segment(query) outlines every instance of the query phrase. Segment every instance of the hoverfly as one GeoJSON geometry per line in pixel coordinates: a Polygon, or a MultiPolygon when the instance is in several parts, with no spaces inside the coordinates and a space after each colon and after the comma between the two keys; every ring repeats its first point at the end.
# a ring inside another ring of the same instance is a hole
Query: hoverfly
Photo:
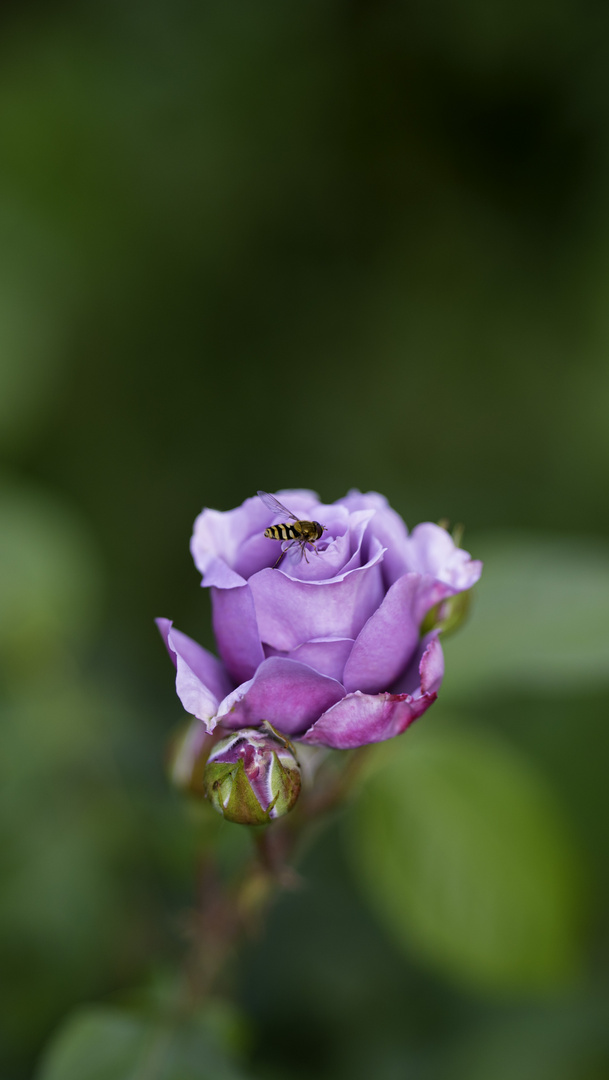
{"type": "Polygon", "coordinates": [[[296,544],[300,545],[301,553],[307,562],[306,545],[310,544],[315,552],[319,554],[315,544],[327,530],[325,526],[316,521],[300,520],[286,507],[273,496],[259,489],[257,493],[263,502],[274,514],[285,515],[293,521],[290,523],[286,522],[270,526],[265,531],[263,535],[267,538],[290,542],[282,550],[273,568],[277,568],[288,550],[296,544]]]}

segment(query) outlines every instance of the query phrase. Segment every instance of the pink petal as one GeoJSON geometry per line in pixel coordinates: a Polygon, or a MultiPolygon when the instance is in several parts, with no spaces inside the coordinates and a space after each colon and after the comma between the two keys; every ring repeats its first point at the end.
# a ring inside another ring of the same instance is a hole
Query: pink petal
{"type": "Polygon", "coordinates": [[[344,685],[348,692],[358,690],[373,694],[389,688],[408,664],[419,642],[419,623],[416,618],[416,603],[422,578],[417,574],[407,574],[398,579],[390,588],[378,609],[371,615],[358,636],[344,671],[344,685]]]}
{"type": "Polygon", "coordinates": [[[241,545],[250,536],[263,533],[265,527],[264,522],[268,513],[258,497],[254,496],[243,503],[240,507],[224,512],[205,508],[195,521],[190,546],[195,564],[203,576],[205,585],[218,583],[207,578],[218,560],[231,570],[235,571],[241,545]]]}
{"type": "Polygon", "coordinates": [[[353,639],[317,639],[300,645],[289,653],[281,653],[269,646],[265,646],[265,653],[267,657],[279,655],[285,658],[302,662],[320,673],[338,681],[342,683],[345,664],[353,647],[353,639]]]}
{"type": "Polygon", "coordinates": [[[444,672],[444,662],[443,651],[438,638],[439,631],[434,630],[420,641],[417,649],[407,668],[390,688],[392,693],[397,694],[409,693],[416,696],[422,693],[437,691],[441,684],[444,672]]]}
{"type": "Polygon", "coordinates": [[[341,684],[296,661],[272,656],[262,663],[253,678],[239,687],[225,698],[217,712],[216,721],[228,728],[238,728],[258,725],[265,719],[284,734],[293,735],[304,731],[326,710],[344,696],[344,689],[341,684]]]}
{"type": "Polygon", "coordinates": [[[163,618],[155,620],[176,668],[176,691],[186,711],[204,721],[209,732],[215,728],[215,722],[210,722],[217,712],[219,702],[230,692],[231,682],[221,662],[191,638],[174,628],[171,621],[163,618]]]}
{"type": "Polygon", "coordinates": [[[248,583],[238,588],[224,589],[212,588],[213,627],[219,650],[226,667],[236,683],[240,683],[251,677],[264,658],[252,595],[248,583]]]}
{"type": "Polygon", "coordinates": [[[353,489],[343,498],[337,501],[347,507],[351,512],[371,508],[376,511],[370,523],[369,532],[377,538],[386,550],[383,561],[383,572],[387,588],[409,569],[416,569],[407,565],[406,552],[407,528],[402,518],[389,504],[385,497],[376,492],[363,493],[353,489]]]}
{"type": "Polygon", "coordinates": [[[366,621],[381,603],[384,592],[379,562],[383,551],[379,548],[373,561],[365,566],[352,571],[341,578],[318,582],[303,582],[289,579],[280,570],[266,569],[251,578],[249,584],[253,596],[261,639],[267,644],[283,652],[289,652],[307,641],[322,638],[356,638],[366,621]]]}
{"type": "Polygon", "coordinates": [[[201,583],[203,587],[215,587],[223,589],[230,589],[242,586],[246,583],[245,579],[239,574],[229,567],[223,559],[213,556],[206,560],[206,570],[201,583]]]}
{"type": "MultiPolygon", "coordinates": [[[[375,695],[364,694],[359,691],[349,694],[331,708],[301,737],[301,741],[311,744],[327,746],[338,749],[347,749],[385,740],[400,734],[415,720],[424,713],[436,699],[444,671],[443,653],[435,631],[422,643],[417,656],[418,677],[421,681],[411,693],[386,693],[375,695]]],[[[414,684],[418,678],[414,674],[410,679],[414,684]]]]}
{"type": "Polygon", "coordinates": [[[423,694],[438,692],[444,676],[444,661],[443,650],[437,637],[433,637],[426,646],[420,663],[419,670],[421,681],[421,690],[423,694]]]}
{"type": "Polygon", "coordinates": [[[408,570],[426,574],[449,586],[450,590],[446,595],[471,588],[478,580],[482,571],[482,562],[472,559],[468,552],[456,547],[451,536],[444,528],[429,522],[417,525],[405,542],[407,566],[408,570]]]}
{"type": "Polygon", "coordinates": [[[387,693],[369,696],[358,691],[348,695],[322,715],[301,739],[304,743],[327,746],[336,749],[350,749],[392,738],[400,734],[430,706],[437,697],[435,692],[416,698],[409,695],[394,695],[387,693]]]}

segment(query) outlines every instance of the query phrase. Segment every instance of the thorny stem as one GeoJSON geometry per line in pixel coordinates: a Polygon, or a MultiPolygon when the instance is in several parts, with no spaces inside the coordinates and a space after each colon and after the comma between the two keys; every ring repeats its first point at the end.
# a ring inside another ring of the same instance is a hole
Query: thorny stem
{"type": "Polygon", "coordinates": [[[185,965],[186,999],[193,1005],[203,1000],[213,992],[229,961],[244,938],[252,938],[261,931],[265,916],[279,891],[299,888],[301,880],[291,863],[312,824],[342,803],[359,775],[369,748],[364,747],[351,753],[341,771],[333,770],[312,789],[303,793],[294,811],[285,818],[266,826],[253,828],[254,854],[237,881],[231,884],[223,882],[213,857],[207,854],[200,864],[197,886],[198,906],[188,919],[187,935],[192,943],[185,965]]]}

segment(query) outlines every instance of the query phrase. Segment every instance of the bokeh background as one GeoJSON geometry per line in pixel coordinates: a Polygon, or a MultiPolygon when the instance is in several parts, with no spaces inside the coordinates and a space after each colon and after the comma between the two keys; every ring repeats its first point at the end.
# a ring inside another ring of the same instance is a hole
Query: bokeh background
{"type": "MultiPolygon", "coordinates": [[[[195,854],[210,830],[228,858],[238,858],[240,829],[193,815],[167,787],[162,762],[168,735],[181,718],[169,663],[151,620],[164,614],[212,649],[208,603],[187,550],[192,522],[204,504],[226,510],[261,488],[313,487],[329,502],[353,487],[383,491],[409,524],[446,517],[466,524],[465,546],[487,564],[470,623],[446,645],[447,673],[441,700],[402,742],[391,746],[349,810],[333,819],[301,864],[305,887],[278,903],[265,936],[249,946],[232,971],[233,1012],[211,1023],[221,1046],[155,1077],[333,1077],[601,1080],[609,1068],[608,876],[606,859],[609,648],[609,363],[609,68],[606,54],[609,8],[577,0],[435,3],[132,0],[4,6],[0,18],[0,861],[1,1077],[102,1078],[96,1052],[74,1069],[73,1049],[39,1066],[54,1031],[87,1002],[111,1006],[160,979],[181,951],[180,914],[193,902],[195,854]]],[[[104,1080],[137,1074],[109,1065],[104,1080]]]]}

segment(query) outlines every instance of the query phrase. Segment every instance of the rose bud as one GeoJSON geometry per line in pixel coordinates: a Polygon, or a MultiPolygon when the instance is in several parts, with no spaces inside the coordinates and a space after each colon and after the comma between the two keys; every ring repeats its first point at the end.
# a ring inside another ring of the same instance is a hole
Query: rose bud
{"type": "Polygon", "coordinates": [[[244,728],[220,740],[209,755],[204,774],[205,792],[215,809],[228,820],[239,824],[261,825],[286,814],[292,809],[299,795],[301,784],[300,770],[292,745],[268,724],[262,729],[244,728]]]}

